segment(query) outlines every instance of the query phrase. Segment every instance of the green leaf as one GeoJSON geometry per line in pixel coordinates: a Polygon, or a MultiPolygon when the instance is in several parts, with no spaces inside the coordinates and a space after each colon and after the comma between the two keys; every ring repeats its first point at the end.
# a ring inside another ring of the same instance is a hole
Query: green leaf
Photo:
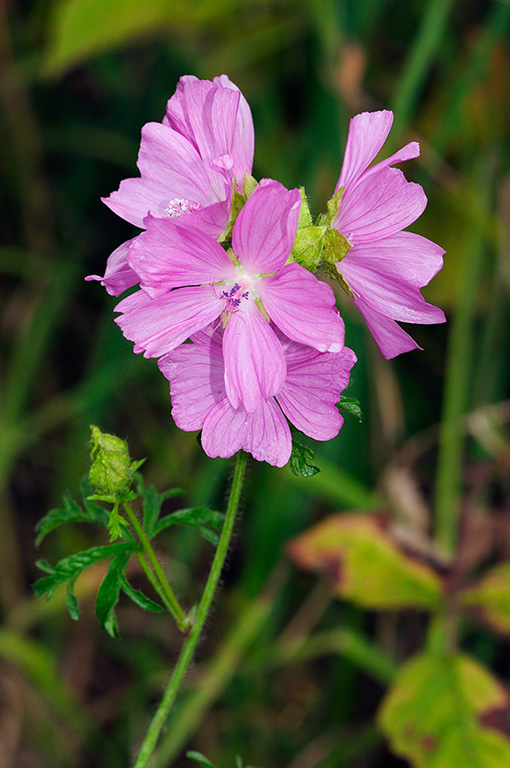
{"type": "Polygon", "coordinates": [[[295,476],[311,477],[320,472],[320,469],[316,466],[310,463],[315,457],[313,450],[307,446],[305,446],[300,443],[293,437],[292,442],[292,450],[289,465],[292,472],[295,476]]]}
{"type": "Polygon", "coordinates": [[[119,45],[124,45],[143,34],[153,31],[160,32],[163,25],[187,29],[221,17],[226,11],[235,5],[234,0],[147,0],[141,2],[137,0],[64,0],[56,4],[49,26],[49,41],[44,68],[45,74],[52,75],[75,65],[84,59],[119,45]]]}
{"type": "Polygon", "coordinates": [[[200,753],[196,751],[186,751],[186,757],[197,762],[205,768],[216,768],[205,756],[200,753]]]}
{"type": "Polygon", "coordinates": [[[125,594],[137,605],[143,609],[156,613],[164,611],[164,609],[161,605],[144,595],[141,591],[134,588],[132,586],[127,580],[125,573],[121,581],[121,587],[125,594]]]}
{"type": "Polygon", "coordinates": [[[463,592],[461,599],[465,605],[480,609],[482,616],[495,630],[506,634],[510,633],[510,562],[505,562],[495,566],[473,587],[463,592]]]}
{"type": "Polygon", "coordinates": [[[159,493],[153,485],[142,488],[141,493],[143,504],[143,517],[142,521],[143,529],[149,537],[153,536],[156,523],[159,517],[161,511],[161,507],[165,497],[159,493]]]}
{"type": "Polygon", "coordinates": [[[63,507],[54,509],[47,513],[37,524],[35,528],[37,535],[35,543],[37,548],[46,536],[54,529],[65,523],[72,522],[87,522],[104,524],[108,525],[108,515],[105,511],[98,507],[83,510],[74,500],[64,495],[63,500],[63,507]]]}
{"type": "Polygon", "coordinates": [[[69,613],[72,619],[77,621],[80,617],[80,613],[77,601],[73,591],[74,587],[75,579],[70,579],[67,585],[66,598],[66,602],[69,613]]]}
{"type": "Polygon", "coordinates": [[[189,508],[182,509],[162,518],[156,525],[153,531],[154,536],[169,526],[177,524],[190,526],[196,528],[205,539],[215,546],[217,545],[218,537],[214,531],[220,531],[223,523],[224,518],[223,514],[205,507],[189,508]],[[214,529],[212,532],[210,528],[214,529]]]}
{"type": "Polygon", "coordinates": [[[338,403],[337,407],[341,410],[348,414],[355,416],[361,423],[362,421],[363,415],[359,401],[355,398],[341,396],[340,402],[338,403]]]}
{"type": "Polygon", "coordinates": [[[440,607],[442,599],[442,585],[440,579],[430,567],[404,554],[390,537],[381,519],[373,515],[361,514],[342,514],[330,517],[292,541],[290,549],[291,555],[301,567],[324,573],[331,579],[334,590],[340,596],[367,608],[382,609],[415,606],[434,610],[440,607]]]}
{"type": "Polygon", "coordinates": [[[96,601],[96,614],[100,623],[113,638],[118,637],[118,630],[114,610],[119,600],[120,590],[123,584],[123,579],[126,567],[131,554],[130,552],[122,552],[113,559],[103,580],[98,591],[96,601]]]}
{"type": "MultiPolygon", "coordinates": [[[[122,553],[130,554],[134,548],[132,543],[123,542],[102,546],[94,547],[90,549],[62,559],[54,568],[53,573],[49,572],[51,567],[44,561],[39,561],[43,570],[51,574],[37,580],[33,586],[36,596],[46,595],[49,600],[57,587],[70,581],[74,582],[81,572],[86,568],[96,563],[122,553]]],[[[74,610],[71,606],[70,611],[74,610]]]]}
{"type": "Polygon", "coordinates": [[[508,706],[508,694],[495,678],[481,665],[464,654],[421,654],[406,663],[400,670],[394,684],[384,700],[379,713],[379,724],[388,737],[395,753],[408,759],[415,768],[505,768],[510,764],[510,742],[496,731],[483,727],[481,717],[508,706]]]}

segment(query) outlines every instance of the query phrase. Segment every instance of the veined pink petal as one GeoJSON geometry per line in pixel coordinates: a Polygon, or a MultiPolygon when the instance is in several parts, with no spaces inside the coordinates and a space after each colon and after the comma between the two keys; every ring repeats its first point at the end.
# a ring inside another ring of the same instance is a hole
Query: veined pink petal
{"type": "Polygon", "coordinates": [[[261,400],[255,412],[249,413],[243,447],[247,451],[258,461],[265,461],[274,466],[282,467],[289,461],[292,448],[292,442],[290,430],[285,417],[273,398],[266,400],[261,400]]]}
{"type": "Polygon", "coordinates": [[[389,133],[393,120],[393,115],[391,111],[385,110],[381,111],[360,113],[351,119],[343,164],[337,184],[335,188],[335,193],[341,187],[346,187],[359,177],[376,156],[382,147],[389,133]]]}
{"type": "Polygon", "coordinates": [[[276,270],[284,265],[290,253],[294,241],[301,204],[301,196],[297,189],[289,191],[278,182],[263,178],[249,198],[239,215],[234,225],[232,239],[233,250],[247,273],[268,273],[276,270]]]}
{"type": "Polygon", "coordinates": [[[295,349],[285,347],[288,369],[286,381],[277,398],[284,412],[296,427],[309,436],[319,440],[329,440],[337,434],[343,423],[343,419],[335,406],[340,399],[341,392],[348,384],[350,371],[356,360],[355,354],[345,346],[339,354],[321,353],[314,350],[308,350],[300,345],[295,345],[295,349]]]}
{"type": "Polygon", "coordinates": [[[357,183],[346,189],[337,216],[332,225],[345,236],[351,244],[364,243],[391,236],[416,220],[426,207],[427,199],[420,185],[407,181],[400,170],[386,167],[375,173],[364,177],[357,183]]]}
{"type": "Polygon", "coordinates": [[[411,232],[403,231],[389,237],[369,243],[353,246],[347,255],[339,265],[340,269],[344,263],[353,264],[361,264],[404,282],[415,287],[420,288],[429,283],[442,267],[444,251],[440,246],[421,236],[411,232]]]}
{"type": "Polygon", "coordinates": [[[209,161],[231,152],[240,95],[239,91],[218,87],[209,81],[185,82],[184,87],[188,120],[198,150],[202,158],[209,161]]]}
{"type": "Polygon", "coordinates": [[[208,284],[235,277],[236,273],[235,267],[221,246],[209,235],[195,228],[181,225],[179,220],[160,219],[150,216],[143,220],[147,230],[140,234],[133,244],[129,256],[129,264],[139,276],[143,288],[152,296],[164,289],[187,286],[208,284]]]}
{"type": "MultiPolygon", "coordinates": [[[[248,103],[240,91],[240,97],[231,152],[234,162],[232,170],[237,179],[238,187],[241,192],[246,172],[251,173],[253,161],[254,149],[254,131],[252,115],[248,103]]],[[[224,88],[230,88],[236,91],[239,90],[236,85],[232,83],[226,75],[222,75],[214,78],[213,82],[219,84],[224,88]]]]}
{"type": "Polygon", "coordinates": [[[125,242],[114,251],[108,258],[105,272],[103,277],[96,275],[90,275],[85,277],[85,281],[98,280],[107,291],[111,295],[117,296],[126,290],[139,282],[139,277],[130,267],[127,260],[127,255],[131,245],[136,238],[125,242]]]}
{"type": "Polygon", "coordinates": [[[374,244],[365,244],[353,247],[349,253],[337,267],[357,297],[361,297],[367,305],[397,321],[428,324],[444,322],[445,318],[443,311],[436,307],[427,303],[420,294],[419,288],[391,272],[386,272],[386,262],[375,253],[374,244]],[[363,251],[368,245],[367,254],[363,251]]]}
{"type": "Polygon", "coordinates": [[[169,352],[187,339],[190,335],[204,327],[218,317],[222,309],[224,302],[217,297],[213,288],[209,286],[179,288],[152,299],[143,291],[139,291],[122,300],[115,309],[123,314],[116,319],[125,337],[135,343],[134,352],[143,352],[145,357],[159,357],[169,352]]]}
{"type": "Polygon", "coordinates": [[[286,373],[286,364],[281,344],[272,329],[257,308],[249,306],[246,311],[238,311],[231,315],[226,327],[223,340],[223,351],[225,363],[225,382],[227,395],[233,407],[237,408],[241,402],[247,412],[253,412],[262,398],[266,399],[276,394],[282,386],[286,373]]]}
{"type": "Polygon", "coordinates": [[[201,429],[207,415],[218,403],[225,399],[224,370],[221,348],[212,345],[184,344],[158,360],[159,368],[170,383],[172,415],[178,427],[186,432],[201,429]]]}
{"type": "Polygon", "coordinates": [[[332,289],[298,264],[289,264],[280,269],[277,274],[260,281],[256,286],[265,308],[272,320],[284,334],[295,341],[312,346],[320,351],[340,352],[344,342],[344,324],[335,308],[335,298],[332,289]]]}
{"type": "Polygon", "coordinates": [[[402,353],[416,349],[421,349],[417,343],[392,319],[374,309],[362,299],[357,299],[356,304],[357,308],[361,311],[369,330],[385,358],[390,359],[402,353]]]}
{"type": "Polygon", "coordinates": [[[219,456],[224,458],[228,458],[244,446],[248,418],[248,414],[242,408],[235,410],[226,397],[225,398],[209,412],[204,422],[202,434],[202,447],[207,455],[212,458],[219,456]]]}
{"type": "Polygon", "coordinates": [[[413,141],[409,143],[389,157],[377,163],[369,168],[362,174],[363,178],[377,172],[383,168],[418,157],[420,154],[420,148],[418,142],[413,141]]]}
{"type": "Polygon", "coordinates": [[[193,144],[194,140],[187,116],[186,101],[184,87],[186,83],[198,83],[200,79],[193,75],[184,75],[178,81],[175,92],[167,102],[166,113],[162,121],[163,124],[167,125],[184,136],[193,144]]]}

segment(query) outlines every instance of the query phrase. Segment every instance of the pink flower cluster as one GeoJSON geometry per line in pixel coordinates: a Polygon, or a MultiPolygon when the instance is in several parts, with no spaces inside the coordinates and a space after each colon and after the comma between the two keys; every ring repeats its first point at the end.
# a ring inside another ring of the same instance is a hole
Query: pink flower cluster
{"type": "MultiPolygon", "coordinates": [[[[109,293],[116,296],[138,284],[138,289],[119,302],[117,322],[138,353],[158,358],[160,369],[170,382],[173,416],[179,428],[202,431],[202,444],[207,455],[228,457],[240,449],[279,467],[288,462],[292,450],[289,422],[313,439],[328,440],[337,434],[344,420],[336,407],[356,357],[344,344],[344,324],[336,308],[333,289],[291,258],[302,202],[301,194],[267,178],[257,184],[251,177],[255,136],[249,106],[237,87],[224,75],[209,82],[190,76],[182,78],[161,122],[144,126],[138,162],[140,177],[125,180],[104,202],[121,217],[146,230],[111,253],[104,275],[86,278],[99,280],[109,293]]],[[[384,356],[390,357],[417,346],[395,321],[431,323],[444,321],[442,312],[424,301],[419,291],[441,267],[442,249],[420,236],[400,231],[419,216],[427,202],[420,186],[410,183],[391,165],[419,154],[414,142],[392,157],[369,168],[391,128],[391,112],[358,114],[351,122],[345,158],[336,191],[345,188],[331,226],[346,238],[351,247],[337,267],[384,356]]]]}

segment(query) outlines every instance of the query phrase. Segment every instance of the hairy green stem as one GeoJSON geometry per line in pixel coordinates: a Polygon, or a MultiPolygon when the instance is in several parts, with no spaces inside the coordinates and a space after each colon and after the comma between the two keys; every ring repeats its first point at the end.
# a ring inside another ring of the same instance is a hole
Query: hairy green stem
{"type": "Polygon", "coordinates": [[[247,458],[245,452],[239,451],[237,458],[231,491],[224,523],[218,545],[208,578],[197,610],[196,617],[188,637],[184,644],[160,704],[150,725],[136,761],[134,768],[147,768],[161,731],[173,706],[183,678],[187,671],[209,612],[210,607],[222,571],[229,546],[241,494],[247,458]]]}
{"type": "Polygon", "coordinates": [[[149,539],[144,531],[131,507],[127,502],[123,502],[123,507],[143,547],[158,582],[165,597],[165,603],[169,611],[175,619],[180,630],[182,631],[186,629],[188,625],[188,620],[175,595],[156,556],[149,539]]]}

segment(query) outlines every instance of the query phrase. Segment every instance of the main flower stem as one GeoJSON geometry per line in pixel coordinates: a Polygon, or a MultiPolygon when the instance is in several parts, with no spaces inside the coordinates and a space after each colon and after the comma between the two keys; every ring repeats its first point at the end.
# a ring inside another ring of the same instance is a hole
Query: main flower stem
{"type": "Polygon", "coordinates": [[[195,620],[188,637],[184,644],[161,702],[151,723],[141,748],[134,768],[147,768],[161,731],[173,706],[183,678],[189,666],[209,612],[210,607],[222,571],[229,546],[241,494],[246,465],[247,455],[242,451],[238,452],[230,496],[223,527],[211,568],[197,611],[195,620]]]}
{"type": "MultiPolygon", "coordinates": [[[[164,601],[169,611],[175,619],[178,626],[182,632],[187,626],[187,619],[163,571],[148,537],[139,522],[134,512],[131,507],[127,502],[123,502],[123,507],[137,535],[151,565],[155,576],[161,589],[157,591],[164,594],[164,601]]],[[[141,566],[144,567],[142,561],[141,566]]]]}

